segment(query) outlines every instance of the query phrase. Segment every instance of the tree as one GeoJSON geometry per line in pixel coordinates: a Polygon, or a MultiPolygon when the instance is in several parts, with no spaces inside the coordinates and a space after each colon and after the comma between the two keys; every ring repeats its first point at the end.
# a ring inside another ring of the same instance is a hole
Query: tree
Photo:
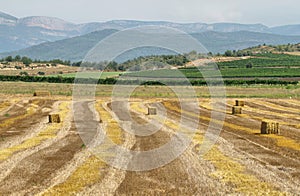
{"type": "Polygon", "coordinates": [[[254,54],[252,52],[248,50],[246,53],[247,56],[252,56],[254,54]]]}
{"type": "Polygon", "coordinates": [[[253,67],[253,63],[250,61],[246,64],[246,68],[252,68],[253,67]]]}
{"type": "Polygon", "coordinates": [[[21,60],[24,65],[29,66],[32,62],[33,61],[29,58],[24,56],[24,58],[23,56],[21,60]]]}
{"type": "Polygon", "coordinates": [[[188,56],[188,59],[192,61],[197,59],[198,57],[197,51],[193,50],[194,51],[189,52],[187,56],[188,56]]]}
{"type": "Polygon", "coordinates": [[[21,56],[20,55],[16,55],[15,57],[15,61],[21,61],[21,56]]]}
{"type": "Polygon", "coordinates": [[[24,76],[28,76],[29,74],[25,71],[23,71],[19,73],[22,77],[23,74],[24,76]]]}
{"type": "Polygon", "coordinates": [[[80,67],[81,63],[83,62],[81,61],[77,62],[72,63],[72,66],[80,67]]]}
{"type": "Polygon", "coordinates": [[[233,54],[231,50],[227,50],[225,53],[225,56],[229,57],[233,55],[233,54]]]}
{"type": "Polygon", "coordinates": [[[7,56],[5,59],[5,61],[10,62],[14,61],[13,60],[12,56],[7,56]]]}
{"type": "Polygon", "coordinates": [[[239,50],[240,51],[237,51],[236,55],[239,57],[244,56],[244,53],[243,52],[239,50]]]}
{"type": "Polygon", "coordinates": [[[113,71],[117,70],[118,64],[117,62],[113,61],[111,63],[110,61],[107,67],[108,70],[115,70],[113,71]]]}

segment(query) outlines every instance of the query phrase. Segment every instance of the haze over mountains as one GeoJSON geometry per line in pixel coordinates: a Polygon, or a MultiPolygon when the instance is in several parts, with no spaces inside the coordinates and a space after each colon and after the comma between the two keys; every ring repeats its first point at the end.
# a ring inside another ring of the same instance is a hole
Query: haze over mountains
{"type": "MultiPolygon", "coordinates": [[[[53,42],[48,42],[17,51],[0,54],[0,56],[4,57],[9,55],[14,56],[18,55],[30,57],[34,59],[38,59],[49,60],[58,58],[63,60],[80,61],[84,58],[88,51],[92,49],[100,40],[118,31],[113,29],[104,29],[106,30],[97,31],[84,35],[53,42]]],[[[232,32],[228,33],[208,31],[206,32],[190,34],[206,47],[208,51],[215,53],[219,52],[222,53],[228,49],[232,50],[243,49],[252,46],[256,46],[263,43],[275,45],[289,43],[296,43],[300,42],[300,36],[287,36],[252,32],[246,31],[232,32]]],[[[146,50],[140,51],[136,50],[135,53],[130,55],[131,58],[150,55],[167,54],[166,51],[160,50],[146,50]]]]}
{"type": "Polygon", "coordinates": [[[60,58],[68,60],[79,60],[83,58],[84,54],[102,39],[110,34],[123,29],[144,25],[162,25],[179,29],[191,34],[205,45],[209,51],[215,52],[223,52],[228,49],[241,49],[247,47],[265,43],[270,44],[275,44],[296,43],[300,42],[300,25],[293,25],[274,27],[271,28],[261,24],[246,24],[224,23],[207,24],[203,23],[189,23],[183,24],[168,22],[155,22],[116,20],[105,22],[98,22],[82,24],[76,24],[65,21],[58,18],[39,16],[35,16],[23,18],[19,18],[0,12],[0,50],[1,56],[9,54],[15,54],[26,55],[33,58],[42,59],[47,59],[60,58]],[[84,46],[79,50],[78,46],[84,46]]]}

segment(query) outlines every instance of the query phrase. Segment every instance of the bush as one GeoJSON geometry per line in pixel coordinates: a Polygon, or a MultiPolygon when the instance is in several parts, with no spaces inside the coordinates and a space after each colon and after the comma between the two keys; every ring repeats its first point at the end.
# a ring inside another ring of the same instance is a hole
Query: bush
{"type": "Polygon", "coordinates": [[[252,62],[248,62],[246,65],[246,68],[252,68],[253,66],[252,62]]]}
{"type": "Polygon", "coordinates": [[[25,75],[23,76],[28,76],[29,74],[25,71],[18,73],[22,76],[25,75]]]}
{"type": "Polygon", "coordinates": [[[36,74],[41,75],[45,75],[45,72],[42,72],[40,71],[36,74]]]}

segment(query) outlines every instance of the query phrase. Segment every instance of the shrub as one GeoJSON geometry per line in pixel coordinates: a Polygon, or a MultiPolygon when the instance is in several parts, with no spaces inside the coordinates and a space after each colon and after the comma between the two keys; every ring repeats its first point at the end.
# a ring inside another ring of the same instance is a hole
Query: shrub
{"type": "Polygon", "coordinates": [[[41,75],[45,75],[45,72],[42,72],[40,71],[36,74],[41,75]]]}

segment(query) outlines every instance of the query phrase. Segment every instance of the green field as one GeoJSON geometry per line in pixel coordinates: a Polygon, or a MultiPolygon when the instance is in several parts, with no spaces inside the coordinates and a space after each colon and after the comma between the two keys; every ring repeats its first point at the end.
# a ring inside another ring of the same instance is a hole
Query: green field
{"type": "Polygon", "coordinates": [[[251,59],[246,59],[229,62],[222,62],[218,63],[218,64],[221,69],[224,68],[245,68],[247,63],[251,62],[253,65],[253,67],[300,67],[300,56],[284,54],[276,54],[269,53],[265,54],[258,54],[254,55],[251,59]]]}
{"type": "MultiPolygon", "coordinates": [[[[300,68],[245,68],[230,68],[226,69],[222,69],[221,72],[222,77],[227,78],[233,78],[254,77],[252,78],[261,77],[300,77],[300,68]]],[[[123,74],[124,76],[133,77],[137,77],[160,78],[179,78],[184,76],[188,78],[203,78],[203,75],[210,77],[215,77],[219,76],[219,72],[214,70],[201,70],[201,72],[195,68],[193,69],[168,70],[165,69],[149,71],[145,71],[135,72],[123,74]]]]}
{"type": "MultiPolygon", "coordinates": [[[[98,77],[100,73],[101,72],[83,72],[78,74],[78,76],[80,76],[80,78],[98,78],[98,77]]],[[[118,75],[122,73],[123,72],[102,72],[101,75],[101,79],[107,79],[105,78],[115,77],[120,76],[118,75]]],[[[61,74],[53,75],[49,75],[49,77],[55,77],[60,76],[64,78],[69,78],[76,77],[77,75],[77,73],[69,73],[65,74],[61,74]]]]}
{"type": "Polygon", "coordinates": [[[207,77],[216,77],[220,76],[220,72],[223,78],[260,78],[267,77],[265,78],[276,77],[300,77],[300,56],[291,55],[285,54],[280,54],[265,53],[261,54],[255,54],[249,59],[238,60],[229,62],[221,62],[217,63],[217,64],[221,72],[215,71],[216,64],[212,64],[202,67],[200,72],[196,67],[177,69],[179,70],[169,70],[165,69],[157,70],[144,71],[128,73],[123,74],[124,76],[133,77],[163,78],[177,78],[184,77],[196,79],[202,79],[204,74],[207,77]],[[245,66],[251,62],[253,68],[247,68],[245,66]]]}

